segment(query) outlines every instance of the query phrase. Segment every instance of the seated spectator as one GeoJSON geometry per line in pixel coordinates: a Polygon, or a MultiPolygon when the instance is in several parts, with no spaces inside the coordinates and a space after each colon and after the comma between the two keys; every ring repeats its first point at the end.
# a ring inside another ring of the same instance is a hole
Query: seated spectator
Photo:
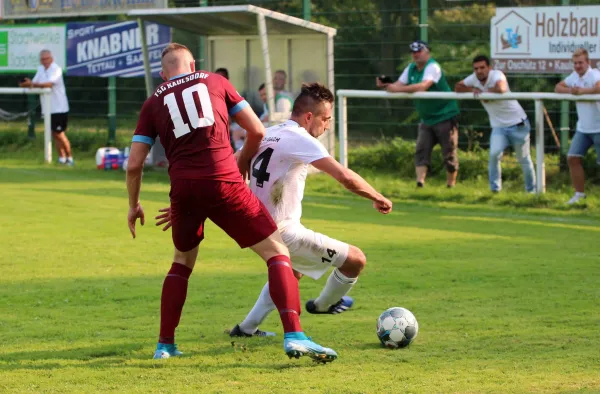
{"type": "Polygon", "coordinates": [[[219,69],[215,70],[215,73],[220,75],[229,80],[229,73],[227,68],[218,68],[219,69]]]}

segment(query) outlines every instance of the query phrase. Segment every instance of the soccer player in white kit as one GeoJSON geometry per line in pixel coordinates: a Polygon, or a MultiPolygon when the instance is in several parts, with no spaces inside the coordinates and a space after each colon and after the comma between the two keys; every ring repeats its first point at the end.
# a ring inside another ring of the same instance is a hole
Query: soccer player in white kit
{"type": "MultiPolygon", "coordinates": [[[[366,262],[365,254],[358,248],[306,228],[301,224],[302,202],[309,164],[330,175],[352,192],[373,201],[374,208],[384,215],[392,211],[392,202],[385,198],[356,173],[340,165],[317,139],[329,128],[334,97],[331,91],[321,84],[313,83],[302,87],[301,93],[295,100],[290,120],[269,128],[257,154],[252,159],[249,176],[251,189],[268,209],[278,227],[284,242],[289,249],[294,270],[298,279],[305,275],[317,280],[333,266],[334,268],[318,298],[306,302],[306,310],[310,313],[334,314],[343,312],[352,306],[353,300],[346,295],[354,285],[366,262]]],[[[271,336],[276,334],[260,331],[258,327],[275,307],[269,293],[269,284],[266,283],[256,303],[244,321],[230,331],[230,336],[271,336]]]]}

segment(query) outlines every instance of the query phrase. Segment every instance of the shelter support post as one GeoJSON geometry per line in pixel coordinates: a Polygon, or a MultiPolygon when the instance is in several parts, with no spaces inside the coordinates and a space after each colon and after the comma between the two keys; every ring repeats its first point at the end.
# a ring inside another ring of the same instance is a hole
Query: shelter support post
{"type": "Polygon", "coordinates": [[[269,48],[265,16],[259,13],[257,16],[258,31],[260,39],[263,58],[265,69],[265,85],[267,93],[267,101],[269,121],[270,123],[274,120],[273,116],[275,112],[275,100],[272,79],[273,81],[269,53],[269,48]]]}

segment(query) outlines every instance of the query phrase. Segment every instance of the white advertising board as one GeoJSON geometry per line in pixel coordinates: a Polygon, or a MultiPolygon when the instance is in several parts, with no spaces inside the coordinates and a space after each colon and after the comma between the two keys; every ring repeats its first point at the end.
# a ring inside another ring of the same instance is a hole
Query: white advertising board
{"type": "Polygon", "coordinates": [[[39,59],[39,52],[44,49],[50,50],[53,54],[55,62],[64,69],[66,65],[65,57],[66,39],[66,28],[64,24],[59,24],[55,25],[20,25],[0,26],[0,73],[35,73],[40,64],[39,59]]]}
{"type": "Polygon", "coordinates": [[[564,74],[572,71],[571,57],[573,52],[578,48],[585,48],[588,52],[591,60],[592,66],[596,67],[600,59],[600,6],[564,6],[562,7],[535,7],[497,8],[496,14],[491,21],[491,56],[497,69],[511,73],[543,73],[564,74]]]}

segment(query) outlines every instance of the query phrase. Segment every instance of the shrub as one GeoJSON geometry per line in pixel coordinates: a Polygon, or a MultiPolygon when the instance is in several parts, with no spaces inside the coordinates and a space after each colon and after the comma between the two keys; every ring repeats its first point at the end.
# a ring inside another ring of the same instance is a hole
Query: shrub
{"type": "MultiPolygon", "coordinates": [[[[416,142],[404,140],[400,138],[382,140],[374,145],[360,146],[349,150],[348,161],[351,168],[358,170],[365,170],[371,172],[379,172],[392,173],[400,177],[414,177],[414,157],[416,142]]],[[[459,180],[476,179],[487,179],[488,173],[488,151],[478,148],[470,152],[459,150],[459,180]]],[[[507,151],[503,159],[502,168],[503,179],[508,180],[522,181],[522,170],[513,153],[507,151]]],[[[584,159],[584,166],[588,180],[593,182],[600,181],[600,170],[596,164],[595,152],[591,150],[584,159]]],[[[559,157],[555,155],[546,155],[545,163],[547,176],[549,180],[556,177],[562,182],[565,176],[559,176],[559,157]]],[[[439,145],[434,148],[431,166],[429,173],[434,176],[445,173],[439,145]]],[[[533,148],[531,154],[535,164],[535,152],[533,148]]]]}

